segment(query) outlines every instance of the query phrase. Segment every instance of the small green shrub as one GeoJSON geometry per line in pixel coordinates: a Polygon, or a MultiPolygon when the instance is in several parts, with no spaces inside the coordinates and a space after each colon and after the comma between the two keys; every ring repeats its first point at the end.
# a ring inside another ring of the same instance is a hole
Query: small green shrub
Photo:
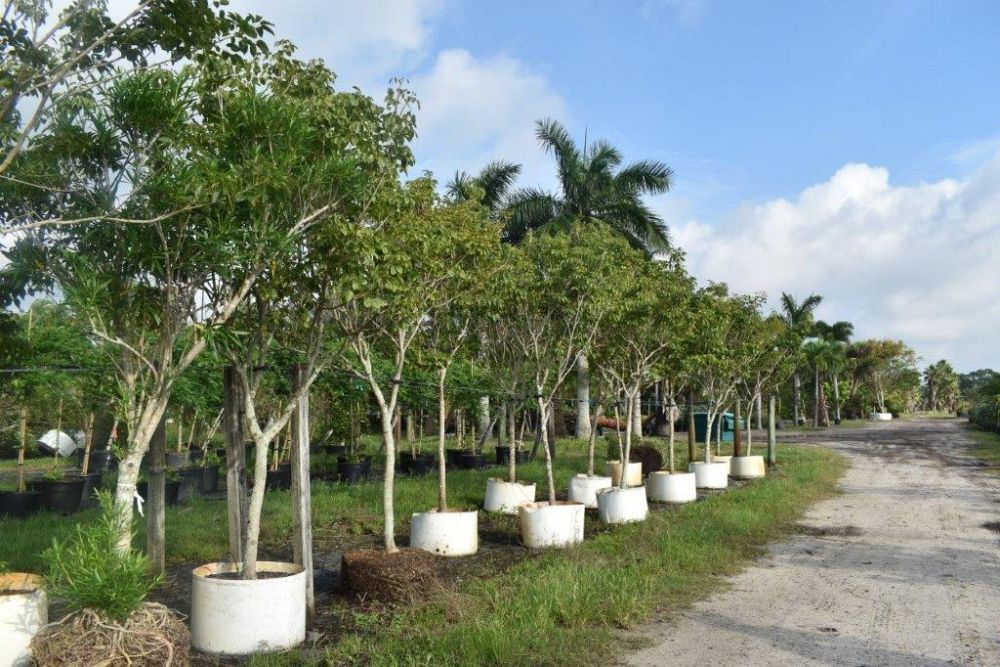
{"type": "MultiPolygon", "coordinates": [[[[106,492],[98,492],[101,515],[94,523],[85,526],[77,525],[75,533],[64,540],[53,539],[52,546],[42,554],[48,567],[47,582],[50,595],[63,601],[71,612],[88,609],[114,620],[123,621],[143,603],[149,591],[160,583],[160,577],[150,577],[150,563],[145,555],[131,548],[123,555],[116,550],[118,516],[114,509],[112,495],[106,492]]],[[[134,530],[129,526],[130,537],[134,530]]]]}

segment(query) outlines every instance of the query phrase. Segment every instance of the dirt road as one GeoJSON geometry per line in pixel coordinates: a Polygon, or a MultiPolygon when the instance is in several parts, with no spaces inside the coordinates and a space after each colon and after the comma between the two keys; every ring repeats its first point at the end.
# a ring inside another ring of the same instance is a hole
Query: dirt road
{"type": "Polygon", "coordinates": [[[731,581],[731,587],[668,620],[641,628],[637,634],[655,644],[628,657],[630,665],[1000,665],[1000,502],[1000,483],[986,474],[967,452],[971,442],[957,421],[928,420],[885,424],[850,431],[831,430],[794,438],[834,448],[849,457],[852,465],[842,481],[842,495],[814,506],[803,522],[803,534],[771,548],[768,556],[731,581]]]}

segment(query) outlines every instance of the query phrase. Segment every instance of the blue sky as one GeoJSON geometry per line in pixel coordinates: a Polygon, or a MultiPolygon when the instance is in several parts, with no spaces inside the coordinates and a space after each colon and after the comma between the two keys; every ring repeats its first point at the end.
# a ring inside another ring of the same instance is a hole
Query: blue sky
{"type": "MultiPolygon", "coordinates": [[[[962,371],[1000,363],[1000,156],[1000,2],[905,2],[660,0],[554,2],[446,0],[233,0],[233,7],[256,11],[275,22],[277,35],[298,44],[303,57],[322,57],[346,85],[357,85],[377,96],[392,76],[405,76],[421,100],[415,149],[419,169],[430,169],[443,181],[457,169],[473,170],[500,156],[525,165],[521,185],[554,185],[553,167],[533,138],[533,121],[546,115],[562,119],[577,137],[604,137],[619,146],[628,158],[665,160],[676,172],[674,191],[649,203],[669,222],[675,241],[687,252],[689,269],[702,281],[726,281],[737,292],[765,292],[775,305],[782,291],[823,294],[820,318],[853,320],[858,337],[900,337],[915,347],[926,364],[946,356],[962,371]]],[[[117,10],[133,2],[112,0],[117,10]]]]}

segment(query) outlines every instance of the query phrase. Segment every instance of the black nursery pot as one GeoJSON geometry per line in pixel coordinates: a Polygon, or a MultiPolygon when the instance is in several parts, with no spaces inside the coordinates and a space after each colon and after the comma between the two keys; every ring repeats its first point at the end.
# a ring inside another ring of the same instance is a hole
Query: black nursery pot
{"type": "MultiPolygon", "coordinates": [[[[117,467],[117,460],[111,450],[91,450],[89,458],[88,473],[97,473],[99,474],[113,470],[117,467]]],[[[85,450],[78,450],[75,454],[79,467],[82,469],[83,462],[85,454],[85,450]]]]}
{"type": "MultiPolygon", "coordinates": [[[[495,448],[496,464],[505,466],[509,464],[509,447],[503,446],[496,446],[495,448]]],[[[524,450],[516,450],[516,464],[520,465],[528,463],[528,452],[524,450]]]]}
{"type": "Polygon", "coordinates": [[[30,491],[22,492],[10,491],[8,492],[0,492],[0,518],[6,518],[19,519],[27,517],[41,509],[41,496],[38,492],[30,491]]]}
{"type": "Polygon", "coordinates": [[[179,481],[179,502],[186,503],[197,493],[200,486],[202,472],[200,467],[189,467],[178,471],[179,481]]]}
{"type": "MultiPolygon", "coordinates": [[[[168,480],[165,480],[165,504],[168,506],[176,506],[179,502],[181,483],[179,480],[168,480]]],[[[136,487],[139,495],[148,501],[148,482],[144,481],[138,483],[136,487]]]]}
{"type": "Polygon", "coordinates": [[[80,502],[80,510],[97,507],[97,498],[94,492],[101,488],[102,472],[91,471],[86,475],[79,475],[80,478],[84,480],[84,485],[80,502]]]}
{"type": "Polygon", "coordinates": [[[76,512],[80,509],[84,488],[87,483],[87,479],[82,477],[75,477],[58,480],[37,480],[29,484],[32,489],[41,495],[41,505],[44,509],[61,514],[70,514],[76,512]]]}
{"type": "Polygon", "coordinates": [[[338,476],[341,482],[351,484],[355,484],[364,480],[367,476],[370,465],[370,459],[364,459],[360,461],[350,462],[343,458],[338,461],[337,468],[338,476]]]}
{"type": "Polygon", "coordinates": [[[459,458],[457,465],[458,469],[466,470],[481,469],[487,467],[485,456],[484,455],[470,452],[463,452],[459,458]]]}
{"type": "Polygon", "coordinates": [[[460,449],[446,449],[446,466],[450,469],[454,469],[459,467],[459,462],[462,456],[467,453],[466,450],[460,449]]]}
{"type": "Polygon", "coordinates": [[[211,465],[200,468],[200,475],[198,485],[198,492],[204,495],[215,493],[218,488],[220,475],[218,466],[211,465]]]}
{"type": "Polygon", "coordinates": [[[424,475],[432,471],[435,467],[436,462],[434,457],[432,455],[424,454],[418,454],[417,458],[412,461],[411,475],[424,475]]]}
{"type": "Polygon", "coordinates": [[[188,462],[188,451],[178,452],[174,451],[172,452],[167,452],[165,457],[166,467],[169,469],[179,469],[185,467],[188,462]]]}
{"type": "Polygon", "coordinates": [[[278,465],[277,470],[268,470],[267,473],[265,489],[269,490],[285,490],[291,488],[291,463],[283,463],[278,465]]]}
{"type": "Polygon", "coordinates": [[[204,458],[205,453],[203,449],[194,447],[189,450],[189,460],[191,464],[199,464],[204,458]]]}

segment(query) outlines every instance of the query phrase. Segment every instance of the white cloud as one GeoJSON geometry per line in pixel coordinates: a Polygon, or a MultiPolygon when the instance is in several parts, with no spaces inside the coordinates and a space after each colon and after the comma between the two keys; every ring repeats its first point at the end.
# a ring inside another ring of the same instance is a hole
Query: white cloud
{"type": "Polygon", "coordinates": [[[473,172],[492,159],[501,158],[524,165],[520,183],[551,184],[554,174],[551,158],[543,154],[534,136],[535,120],[548,116],[566,120],[567,105],[544,76],[527,68],[521,61],[502,55],[481,59],[460,48],[440,52],[430,70],[413,78],[412,84],[421,104],[418,120],[418,137],[415,146],[419,169],[431,169],[443,182],[458,168],[473,172]]]}
{"type": "Polygon", "coordinates": [[[825,296],[819,315],[826,319],[848,319],[855,323],[857,336],[900,337],[915,347],[927,363],[946,356],[964,371],[983,366],[999,367],[1000,301],[996,296],[1000,280],[1000,152],[968,177],[907,186],[892,185],[888,170],[863,164],[846,164],[827,181],[806,189],[794,200],[779,199],[742,207],[716,227],[692,219],[675,228],[675,237],[688,253],[691,269],[702,280],[726,281],[737,291],[765,291],[774,303],[783,290],[801,296],[814,292],[825,296]]]}

